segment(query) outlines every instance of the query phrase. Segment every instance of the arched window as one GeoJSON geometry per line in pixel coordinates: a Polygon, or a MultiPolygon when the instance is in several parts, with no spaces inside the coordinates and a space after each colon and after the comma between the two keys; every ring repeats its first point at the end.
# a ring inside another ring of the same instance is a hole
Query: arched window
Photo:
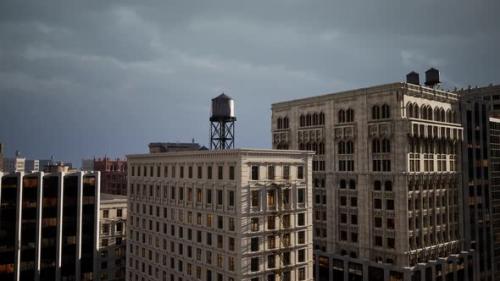
{"type": "Polygon", "coordinates": [[[433,112],[431,107],[429,105],[427,108],[427,116],[428,120],[433,120],[433,112]]]}
{"type": "Polygon", "coordinates": [[[383,139],[382,142],[382,151],[383,153],[387,153],[391,151],[391,149],[390,140],[387,139],[383,139]]]}
{"type": "Polygon", "coordinates": [[[302,115],[300,117],[300,127],[304,127],[306,123],[305,117],[306,116],[302,115]]]}
{"type": "Polygon", "coordinates": [[[314,125],[318,125],[319,121],[318,123],[319,120],[318,115],[317,113],[314,113],[312,119],[312,124],[314,125]]]}
{"type": "Polygon", "coordinates": [[[440,121],[444,122],[446,121],[445,118],[445,110],[442,108],[440,108],[440,114],[439,112],[440,116],[440,121]]]}
{"type": "Polygon", "coordinates": [[[354,152],[354,146],[352,141],[348,141],[346,142],[346,146],[345,150],[346,154],[353,154],[354,152]]]}
{"type": "Polygon", "coordinates": [[[283,125],[282,124],[282,118],[281,117],[277,119],[277,129],[282,129],[283,125]]]}
{"type": "Polygon", "coordinates": [[[312,115],[308,114],[306,116],[306,126],[311,126],[311,120],[312,122],[311,117],[311,116],[312,115]]]}
{"type": "Polygon", "coordinates": [[[372,142],[372,153],[380,153],[380,141],[377,139],[373,139],[372,142]]]}
{"type": "Polygon", "coordinates": [[[283,120],[283,127],[284,129],[288,129],[289,127],[289,121],[288,117],[284,117],[283,120]]]}
{"type": "Polygon", "coordinates": [[[455,111],[452,111],[451,123],[458,123],[456,113],[455,111]]]}
{"type": "Polygon", "coordinates": [[[385,104],[383,105],[382,106],[382,118],[390,118],[390,109],[389,105],[385,104]]]}
{"type": "Polygon", "coordinates": [[[345,111],[342,109],[338,111],[338,122],[340,123],[344,123],[345,121],[345,111]]]}
{"type": "Polygon", "coordinates": [[[450,122],[451,124],[452,120],[452,113],[450,109],[449,108],[446,112],[446,122],[450,122]]]}
{"type": "Polygon", "coordinates": [[[416,118],[420,118],[420,112],[418,104],[415,103],[414,106],[414,117],[416,118]]]}
{"type": "Polygon", "coordinates": [[[380,109],[378,105],[376,105],[372,107],[372,119],[374,119],[375,120],[380,118],[380,109]]]}
{"type": "Polygon", "coordinates": [[[353,122],[354,120],[354,110],[349,108],[346,112],[346,122],[353,122]]]}
{"type": "Polygon", "coordinates": [[[390,181],[385,181],[384,186],[384,190],[387,191],[392,191],[392,182],[390,181]]]}
{"type": "Polygon", "coordinates": [[[435,120],[436,121],[441,121],[440,119],[439,108],[436,107],[434,110],[434,114],[433,112],[435,120]]]}
{"type": "Polygon", "coordinates": [[[411,117],[409,118],[414,117],[413,106],[413,105],[411,102],[407,103],[406,110],[407,119],[409,117],[411,117]]]}
{"type": "Polygon", "coordinates": [[[374,182],[374,190],[378,191],[381,190],[381,182],[377,180],[375,181],[374,182]]]}
{"type": "Polygon", "coordinates": [[[343,178],[341,181],[340,179],[339,186],[341,189],[345,189],[346,187],[346,182],[343,178]]]}
{"type": "Polygon", "coordinates": [[[319,117],[319,123],[320,125],[324,125],[325,123],[325,114],[322,112],[320,112],[319,117]]]}
{"type": "Polygon", "coordinates": [[[356,189],[356,183],[354,179],[350,179],[352,180],[349,180],[349,189],[356,189]]]}
{"type": "Polygon", "coordinates": [[[338,144],[338,154],[345,154],[345,143],[342,141],[341,140],[338,144]]]}

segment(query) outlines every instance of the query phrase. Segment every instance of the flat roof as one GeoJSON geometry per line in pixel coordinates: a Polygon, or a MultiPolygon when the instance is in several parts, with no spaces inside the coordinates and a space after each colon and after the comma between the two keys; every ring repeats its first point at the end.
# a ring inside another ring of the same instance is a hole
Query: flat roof
{"type": "Polygon", "coordinates": [[[148,158],[154,157],[175,156],[190,156],[197,155],[201,156],[208,155],[231,155],[252,154],[283,155],[313,155],[316,153],[313,151],[297,150],[288,150],[268,149],[246,148],[241,148],[237,149],[215,150],[207,150],[185,151],[164,152],[158,153],[136,154],[126,155],[127,159],[148,158]]]}
{"type": "Polygon", "coordinates": [[[273,103],[271,107],[274,108],[284,107],[292,105],[296,105],[308,103],[316,101],[321,101],[328,100],[335,97],[336,98],[349,97],[349,96],[365,94],[373,93],[377,93],[388,90],[393,89],[407,89],[413,91],[417,91],[426,93],[430,93],[441,96],[458,98],[457,94],[449,91],[433,88],[428,87],[420,85],[416,85],[404,82],[394,82],[396,83],[391,83],[372,86],[336,92],[324,94],[302,98],[279,102],[273,103]]]}
{"type": "Polygon", "coordinates": [[[101,193],[100,196],[101,201],[118,201],[127,200],[128,197],[125,195],[112,194],[106,193],[101,193]]]}

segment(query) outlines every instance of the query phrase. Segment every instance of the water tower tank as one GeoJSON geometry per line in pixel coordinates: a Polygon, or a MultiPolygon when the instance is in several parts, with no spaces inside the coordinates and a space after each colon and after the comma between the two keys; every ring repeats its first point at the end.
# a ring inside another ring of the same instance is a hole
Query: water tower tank
{"type": "Polygon", "coordinates": [[[439,72],[438,70],[434,68],[431,68],[425,72],[426,78],[425,85],[431,87],[432,87],[440,83],[439,76],[439,72]]]}
{"type": "Polygon", "coordinates": [[[235,120],[234,105],[234,100],[230,97],[222,93],[222,94],[212,100],[211,115],[210,119],[211,121],[216,120],[235,120]]]}
{"type": "Polygon", "coordinates": [[[409,84],[420,85],[419,74],[416,72],[412,71],[406,75],[406,82],[409,84]]]}

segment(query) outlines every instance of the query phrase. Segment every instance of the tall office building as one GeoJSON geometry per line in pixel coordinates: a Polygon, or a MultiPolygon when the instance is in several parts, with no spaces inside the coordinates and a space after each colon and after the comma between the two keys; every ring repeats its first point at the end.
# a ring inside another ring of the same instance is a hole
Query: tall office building
{"type": "Polygon", "coordinates": [[[464,205],[466,245],[478,250],[478,265],[481,280],[500,280],[500,237],[499,233],[500,227],[495,227],[495,222],[500,222],[500,180],[496,177],[500,171],[500,166],[494,164],[498,159],[494,157],[498,147],[498,140],[495,136],[497,132],[494,128],[499,125],[495,123],[500,114],[500,85],[483,87],[476,87],[458,91],[462,101],[462,116],[465,132],[465,137],[463,151],[464,167],[463,171],[464,177],[464,205]]]}
{"type": "Polygon", "coordinates": [[[93,170],[101,172],[101,192],[105,193],[122,195],[126,195],[127,189],[127,161],[120,159],[111,159],[107,157],[103,157],[105,158],[94,159],[93,170]]]}
{"type": "Polygon", "coordinates": [[[459,121],[458,94],[418,85],[418,76],[410,83],[396,83],[272,104],[273,148],[285,149],[316,150],[313,160],[314,202],[314,236],[316,280],[478,280],[474,266],[474,253],[466,251],[463,245],[462,183],[460,158],[463,129],[459,121]]]}
{"type": "Polygon", "coordinates": [[[98,272],[96,274],[96,280],[106,281],[104,280],[115,281],[125,280],[125,274],[126,262],[125,258],[126,250],[126,229],[127,207],[127,197],[122,195],[101,193],[100,202],[100,232],[98,272]]]}
{"type": "Polygon", "coordinates": [[[46,174],[42,172],[30,174],[20,173],[0,175],[0,280],[93,280],[93,274],[97,259],[99,216],[99,173],[56,173],[46,174]]]}
{"type": "Polygon", "coordinates": [[[312,245],[312,191],[311,184],[312,158],[310,152],[238,149],[215,151],[191,151],[128,155],[129,185],[128,195],[129,199],[127,241],[127,280],[205,280],[232,281],[313,280],[312,245]]]}
{"type": "Polygon", "coordinates": [[[490,171],[489,176],[490,183],[491,213],[491,221],[493,237],[493,260],[494,264],[493,266],[495,281],[500,281],[500,119],[489,117],[490,122],[489,123],[490,127],[489,134],[490,139],[489,156],[490,171]]]}
{"type": "Polygon", "coordinates": [[[491,215],[490,173],[494,171],[491,166],[489,158],[491,145],[489,133],[490,129],[489,110],[489,105],[481,97],[467,96],[463,96],[460,105],[464,130],[464,139],[462,147],[463,184],[463,194],[464,202],[463,206],[464,218],[464,237],[465,247],[475,249],[478,257],[477,264],[480,276],[480,280],[492,281],[494,276],[493,263],[493,252],[492,241],[493,237],[491,215]]]}

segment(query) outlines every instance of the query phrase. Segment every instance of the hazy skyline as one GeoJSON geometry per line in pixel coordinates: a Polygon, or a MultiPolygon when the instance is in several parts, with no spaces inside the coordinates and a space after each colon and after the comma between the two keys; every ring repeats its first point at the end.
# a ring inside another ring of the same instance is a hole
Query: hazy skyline
{"type": "Polygon", "coordinates": [[[413,70],[423,73],[429,66],[440,69],[444,88],[465,87],[470,85],[500,84],[500,22],[498,1],[395,1],[244,1],[130,1],[126,0],[88,1],[0,1],[0,141],[6,145],[6,156],[10,157],[18,149],[28,158],[45,159],[53,155],[58,159],[71,161],[79,167],[81,158],[106,155],[114,157],[147,151],[148,142],[190,142],[192,138],[203,145],[208,145],[208,120],[210,100],[222,92],[236,99],[236,147],[271,147],[270,107],[273,102],[404,80],[406,73],[413,70]]]}

